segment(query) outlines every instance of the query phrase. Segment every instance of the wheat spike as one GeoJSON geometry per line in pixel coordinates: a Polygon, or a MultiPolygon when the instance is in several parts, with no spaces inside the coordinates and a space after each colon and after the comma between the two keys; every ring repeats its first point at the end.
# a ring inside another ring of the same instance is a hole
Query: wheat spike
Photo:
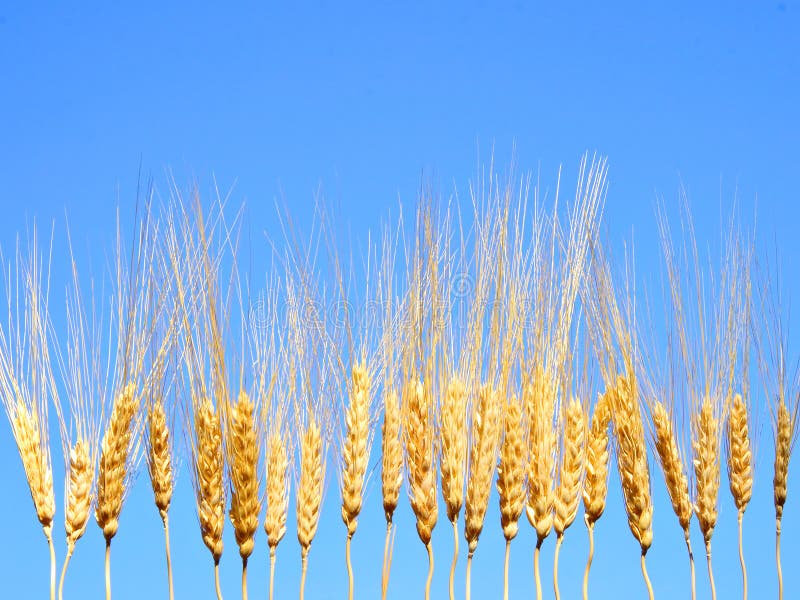
{"type": "Polygon", "coordinates": [[[343,465],[342,480],[342,518],[348,530],[348,537],[352,537],[356,530],[358,516],[362,507],[364,481],[369,457],[370,395],[370,379],[365,363],[354,365],[352,372],[353,385],[349,405],[346,412],[346,432],[342,454],[343,465]]]}
{"type": "Polygon", "coordinates": [[[170,433],[163,401],[157,400],[148,405],[148,439],[149,443],[147,463],[156,506],[162,519],[166,519],[172,496],[174,482],[173,478],[170,433]]]}
{"type": "Polygon", "coordinates": [[[302,437],[301,448],[300,481],[298,488],[296,507],[297,515],[297,532],[303,555],[307,555],[317,528],[321,503],[322,489],[324,477],[322,455],[322,442],[321,433],[316,421],[310,420],[302,437]]]}
{"type": "Polygon", "coordinates": [[[400,427],[401,423],[400,408],[397,393],[391,390],[384,397],[384,418],[382,426],[382,490],[383,506],[386,517],[387,523],[391,523],[394,511],[398,505],[400,490],[402,483],[402,473],[403,459],[400,427]]]}
{"type": "Polygon", "coordinates": [[[408,406],[404,430],[406,459],[409,471],[409,491],[412,509],[416,518],[416,528],[421,541],[426,546],[430,543],[432,532],[436,524],[438,509],[436,494],[436,480],[432,405],[430,392],[426,389],[421,381],[412,384],[407,396],[408,406]]]}
{"type": "Polygon", "coordinates": [[[268,537],[268,544],[272,553],[285,535],[288,509],[288,454],[280,433],[276,431],[269,438],[267,446],[266,470],[267,492],[267,507],[264,527],[268,537]]]}
{"type": "Polygon", "coordinates": [[[467,398],[465,385],[455,377],[449,382],[441,408],[441,450],[440,463],[442,495],[445,505],[448,518],[451,522],[456,522],[464,501],[464,488],[467,446],[466,441],[467,435],[466,420],[467,398]]]}
{"type": "Polygon", "coordinates": [[[778,405],[777,415],[776,436],[773,486],[774,490],[774,502],[777,520],[782,519],[783,511],[787,496],[788,469],[793,437],[794,422],[785,402],[781,401],[778,405]]]}
{"type": "Polygon", "coordinates": [[[653,422],[655,433],[655,447],[664,476],[667,489],[673,508],[682,529],[688,532],[693,509],[689,493],[689,484],[684,465],[677,442],[671,418],[663,403],[657,401],[653,408],[653,422]]]}
{"type": "Polygon", "coordinates": [[[382,598],[386,598],[391,562],[391,534],[393,514],[398,504],[403,475],[403,453],[400,428],[401,422],[400,409],[397,392],[390,390],[384,395],[384,417],[382,425],[382,460],[381,469],[383,506],[387,524],[382,572],[382,598]]]}
{"type": "Polygon", "coordinates": [[[629,527],[634,536],[640,544],[643,554],[651,547],[653,537],[652,524],[653,505],[650,489],[650,477],[644,432],[637,397],[635,380],[629,376],[618,376],[614,396],[614,428],[618,446],[617,457],[618,466],[629,527]]]}
{"type": "Polygon", "coordinates": [[[738,510],[744,512],[752,496],[753,477],[752,454],[748,422],[749,418],[747,405],[740,394],[736,394],[730,408],[727,424],[728,454],[728,469],[731,493],[738,510]]]}
{"type": "Polygon", "coordinates": [[[694,466],[697,494],[695,509],[699,524],[706,543],[710,542],[717,519],[717,504],[720,476],[718,423],[714,415],[713,407],[710,398],[706,396],[702,404],[695,430],[695,437],[693,441],[694,457],[694,466]]]}
{"type": "Polygon", "coordinates": [[[504,432],[500,452],[500,460],[498,468],[497,487],[499,498],[502,530],[505,538],[508,542],[515,538],[519,529],[518,521],[524,509],[525,501],[525,472],[527,464],[527,453],[525,433],[526,422],[522,399],[515,395],[510,398],[505,410],[504,421],[504,432]]]}
{"type": "Polygon", "coordinates": [[[554,503],[554,529],[560,537],[572,523],[577,515],[577,511],[581,495],[581,485],[584,468],[585,443],[586,431],[586,418],[582,405],[576,398],[567,405],[565,426],[563,432],[563,441],[562,456],[559,475],[559,483],[554,503]]]}
{"type": "Polygon", "coordinates": [[[67,482],[67,501],[65,515],[65,529],[68,547],[73,547],[79,538],[84,534],[87,524],[92,501],[92,487],[94,475],[94,466],[90,456],[88,444],[80,438],[70,450],[69,459],[69,472],[67,482]]]}
{"type": "Polygon", "coordinates": [[[587,436],[584,485],[582,494],[587,525],[595,523],[602,515],[605,508],[608,484],[609,438],[609,427],[611,419],[611,413],[609,403],[609,392],[600,395],[594,409],[589,430],[587,436]]]}
{"type": "Polygon", "coordinates": [[[470,556],[475,551],[482,528],[491,490],[491,485],[497,460],[500,425],[499,405],[497,392],[484,384],[479,391],[477,406],[473,414],[466,499],[465,520],[465,538],[468,543],[470,556]]]}
{"type": "Polygon", "coordinates": [[[12,420],[12,429],[16,440],[38,519],[48,536],[55,512],[55,501],[53,487],[52,470],[45,447],[44,438],[40,433],[40,424],[37,413],[29,409],[21,400],[17,405],[12,420]]]}
{"type": "Polygon", "coordinates": [[[526,510],[527,517],[537,533],[537,546],[549,535],[553,524],[553,510],[555,495],[553,482],[555,467],[555,447],[556,435],[553,425],[553,415],[552,411],[554,391],[552,386],[541,368],[537,368],[533,381],[524,387],[525,401],[530,416],[529,425],[529,453],[527,479],[528,488],[526,510]]]}
{"type": "Polygon", "coordinates": [[[241,557],[246,560],[253,550],[259,515],[261,510],[258,469],[258,462],[260,454],[255,417],[255,405],[246,392],[242,390],[231,410],[226,440],[230,478],[231,492],[230,518],[241,557]]]}
{"type": "Polygon", "coordinates": [[[202,539],[204,543],[210,551],[216,564],[221,557],[224,545],[222,537],[225,517],[224,460],[222,444],[222,434],[220,418],[210,399],[204,398],[197,409],[194,420],[196,441],[195,456],[195,492],[202,539]]]}
{"type": "Polygon", "coordinates": [[[585,475],[583,488],[584,518],[588,533],[589,541],[589,551],[583,579],[583,600],[588,600],[588,589],[589,575],[594,553],[594,525],[604,512],[605,508],[608,487],[609,437],[609,427],[611,419],[611,398],[614,391],[607,391],[599,396],[594,408],[587,436],[585,464],[585,475]]]}
{"type": "Polygon", "coordinates": [[[125,494],[125,488],[128,472],[135,421],[138,406],[133,384],[129,382],[115,398],[109,422],[101,444],[97,488],[97,504],[95,514],[96,519],[108,543],[113,538],[118,529],[120,515],[125,494]]]}

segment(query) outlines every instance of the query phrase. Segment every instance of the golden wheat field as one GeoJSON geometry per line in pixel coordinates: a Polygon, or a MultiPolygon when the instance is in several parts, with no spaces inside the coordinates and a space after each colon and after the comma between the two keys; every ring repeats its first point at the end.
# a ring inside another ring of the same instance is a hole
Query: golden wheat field
{"type": "MultiPolygon", "coordinates": [[[[69,577],[78,568],[102,580],[109,600],[119,571],[163,581],[163,598],[186,598],[172,569],[187,544],[209,551],[191,565],[191,576],[216,597],[283,597],[274,582],[292,580],[301,600],[324,562],[346,573],[346,585],[326,592],[333,598],[471,598],[473,578],[492,579],[496,598],[560,598],[564,580],[592,599],[595,578],[614,581],[609,542],[616,538],[613,560],[637,565],[641,578],[623,584],[650,598],[663,597],[648,575],[653,560],[668,561],[685,598],[717,598],[714,568],[719,552],[736,559],[735,579],[743,599],[765,597],[748,586],[748,557],[768,555],[780,598],[799,597],[800,589],[783,588],[782,568],[799,559],[780,552],[783,511],[793,512],[788,467],[797,436],[799,382],[777,270],[733,209],[721,217],[718,252],[708,253],[708,232],[694,229],[691,202],[682,197],[674,219],[662,203],[653,210],[659,238],[620,244],[604,235],[609,173],[605,159],[584,156],[573,187],[546,194],[530,176],[485,172],[464,200],[440,199],[426,187],[355,250],[322,206],[311,218],[277,206],[281,227],[257,246],[272,265],[265,273],[249,270],[243,208],[173,187],[165,200],[153,193],[141,197],[132,220],[119,219],[103,285],[80,260],[67,226],[39,224],[3,253],[4,307],[0,331],[0,394],[22,468],[7,469],[6,494],[33,500],[26,514],[9,516],[43,532],[41,577],[26,583],[32,597],[85,598],[69,577]],[[115,560],[115,549],[142,524],[125,516],[131,503],[150,503],[149,518],[163,529],[135,551],[159,556],[159,570],[145,570],[134,560],[115,560]],[[656,245],[663,267],[642,286],[635,265],[636,246],[656,245]],[[750,498],[770,493],[775,519],[748,519],[750,498]],[[338,517],[338,539],[315,552],[321,521],[338,517]],[[196,533],[175,545],[170,524],[192,514],[196,533]],[[487,537],[504,542],[490,572],[480,541],[487,537]],[[725,519],[739,537],[715,544],[714,529],[725,519]],[[412,563],[420,579],[399,578],[392,567],[396,560],[412,563]],[[748,529],[766,531],[775,545],[755,545],[746,538],[748,529]],[[50,283],[54,262],[70,274],[63,290],[50,283]],[[681,552],[653,555],[661,540],[679,541],[681,552]],[[436,572],[447,573],[447,586],[431,589],[436,572]],[[419,538],[414,547],[394,543],[401,536],[419,538]],[[610,505],[620,506],[625,519],[607,516],[610,505]]],[[[5,564],[4,579],[17,575],[5,564]]]]}

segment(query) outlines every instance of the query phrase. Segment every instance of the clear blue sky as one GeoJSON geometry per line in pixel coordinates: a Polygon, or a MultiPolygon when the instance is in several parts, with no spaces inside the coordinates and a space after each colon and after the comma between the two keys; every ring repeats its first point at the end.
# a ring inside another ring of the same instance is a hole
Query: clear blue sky
{"type": "MultiPolygon", "coordinates": [[[[182,186],[197,180],[207,194],[213,181],[249,206],[249,227],[255,239],[275,225],[273,201],[282,197],[300,219],[319,190],[336,205],[354,239],[363,239],[400,201],[410,207],[423,175],[431,177],[446,196],[456,187],[463,195],[469,179],[494,150],[497,165],[506,167],[515,145],[518,168],[541,173],[543,185],[552,186],[561,163],[571,190],[580,154],[595,150],[609,157],[610,183],[605,222],[612,240],[635,235],[639,273],[657,273],[659,259],[653,206],[658,197],[674,207],[681,183],[688,189],[701,238],[714,242],[721,212],[737,197],[747,219],[757,210],[759,240],[784,256],[786,293],[797,299],[800,288],[790,261],[799,255],[797,179],[800,156],[800,5],[795,0],[761,2],[497,3],[468,1],[455,3],[298,3],[294,9],[272,9],[262,2],[232,6],[141,2],[132,5],[4,3],[0,8],[0,241],[6,253],[33,218],[62,225],[66,207],[76,243],[101,272],[112,239],[115,206],[129,216],[140,171],[164,191],[167,169],[182,186]]],[[[6,543],[0,545],[4,598],[45,597],[48,556],[7,426],[0,431],[6,543]]],[[[115,599],[165,596],[161,526],[144,472],[125,507],[112,558],[115,599]]],[[[592,586],[594,597],[643,598],[637,546],[626,527],[617,479],[612,476],[609,508],[599,523],[592,586]]],[[[771,482],[772,435],[762,432],[754,499],[747,513],[745,533],[752,598],[775,595],[771,482]]],[[[182,474],[171,513],[177,598],[212,598],[211,558],[200,540],[188,476],[182,474]]],[[[659,475],[654,477],[655,539],[648,561],[658,597],[686,597],[688,574],[682,538],[659,475]]],[[[346,591],[338,492],[332,478],[310,560],[308,598],[342,598],[346,591]]],[[[384,525],[379,486],[371,486],[353,547],[359,598],[378,595],[384,525]]],[[[426,560],[404,500],[399,508],[391,597],[421,596],[426,560]]],[[[740,589],[734,509],[723,478],[719,526],[713,540],[719,598],[737,597],[740,589]]],[[[502,536],[494,497],[473,568],[473,598],[496,598],[502,579],[502,536]]],[[[66,591],[69,597],[101,597],[103,538],[92,521],[71,562],[66,591]]],[[[800,555],[800,460],[792,467],[783,546],[787,597],[800,593],[800,576],[793,567],[800,555]]],[[[568,531],[560,565],[563,597],[577,598],[586,552],[585,528],[580,521],[568,531]]],[[[531,597],[532,533],[526,522],[512,548],[512,597],[531,597]]],[[[292,520],[279,550],[277,598],[296,596],[299,553],[292,520]]],[[[433,597],[445,597],[451,538],[443,512],[433,538],[438,561],[433,597]]],[[[267,578],[266,538],[260,531],[250,569],[251,598],[265,598],[267,578]]],[[[228,524],[222,571],[226,597],[238,596],[240,564],[228,524]]],[[[549,592],[553,539],[549,539],[543,557],[544,586],[549,592]]],[[[64,555],[60,482],[56,534],[59,561],[64,555]]],[[[698,598],[708,598],[707,577],[698,559],[698,598]]],[[[63,284],[65,262],[56,255],[54,280],[63,284]]],[[[62,482],[60,452],[55,451],[56,481],[62,482]]],[[[701,539],[695,529],[695,551],[700,560],[701,539]]]]}

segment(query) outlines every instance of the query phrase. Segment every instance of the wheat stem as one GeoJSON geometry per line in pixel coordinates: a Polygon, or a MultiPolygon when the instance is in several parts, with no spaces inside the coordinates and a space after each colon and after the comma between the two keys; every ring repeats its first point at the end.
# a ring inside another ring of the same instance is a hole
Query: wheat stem
{"type": "Polygon", "coordinates": [[[215,588],[217,600],[222,600],[222,596],[220,584],[219,567],[219,558],[214,558],[214,568],[215,588]]]}
{"type": "Polygon", "coordinates": [[[467,562],[466,567],[466,573],[465,596],[466,600],[471,600],[471,570],[473,554],[472,552],[468,552],[467,562]]]}
{"type": "Polygon", "coordinates": [[[510,540],[507,539],[505,547],[504,566],[504,591],[503,596],[504,600],[508,600],[508,579],[510,556],[510,540]]]}
{"type": "Polygon", "coordinates": [[[557,537],[554,555],[553,572],[554,595],[556,600],[560,600],[560,592],[558,582],[558,566],[560,550],[563,540],[563,534],[557,535],[557,537]]]}
{"type": "Polygon", "coordinates": [[[171,560],[169,528],[168,516],[165,512],[163,516],[163,521],[165,536],[165,545],[169,593],[169,600],[174,600],[173,584],[171,560]]]}
{"type": "Polygon", "coordinates": [[[430,591],[434,570],[434,558],[432,544],[430,541],[426,545],[429,563],[429,567],[425,590],[425,600],[430,600],[430,591]]]}
{"type": "Polygon", "coordinates": [[[708,573],[710,582],[711,590],[712,600],[716,600],[716,591],[714,578],[713,574],[711,552],[711,545],[710,540],[707,540],[705,544],[706,548],[707,564],[708,573]]]}
{"type": "Polygon", "coordinates": [[[454,600],[454,581],[458,555],[459,543],[459,538],[458,534],[457,521],[453,519],[452,523],[453,529],[454,548],[449,580],[449,591],[450,599],[454,600]]]}
{"type": "Polygon", "coordinates": [[[242,583],[241,581],[242,589],[242,600],[248,600],[247,583],[247,567],[248,559],[244,557],[242,559],[242,577],[241,575],[242,583]]]}
{"type": "Polygon", "coordinates": [[[540,575],[539,558],[541,546],[543,541],[543,537],[538,537],[537,543],[534,554],[534,571],[536,590],[536,596],[537,600],[542,600],[542,592],[540,575]]]}
{"type": "Polygon", "coordinates": [[[353,600],[353,589],[354,585],[353,580],[353,572],[351,558],[351,545],[352,535],[348,533],[346,540],[345,555],[346,553],[346,562],[348,578],[348,596],[349,600],[353,600]]]}
{"type": "Polygon", "coordinates": [[[72,553],[74,549],[74,543],[68,542],[67,552],[65,558],[60,578],[58,589],[58,596],[59,600],[63,600],[63,587],[68,564],[69,564],[72,553]]]}
{"type": "Polygon", "coordinates": [[[388,518],[387,523],[384,550],[384,555],[382,573],[382,580],[381,584],[382,596],[382,600],[385,600],[388,588],[389,573],[390,565],[389,561],[390,543],[392,527],[392,520],[388,518]]]}
{"type": "Polygon", "coordinates": [[[690,566],[691,582],[691,596],[692,600],[696,600],[696,580],[694,558],[691,543],[690,536],[690,532],[688,527],[684,530],[685,536],[685,540],[689,557],[690,566]]]}
{"type": "Polygon", "coordinates": [[[747,600],[748,594],[748,584],[746,568],[743,545],[743,517],[744,511],[740,510],[737,517],[738,525],[739,558],[742,571],[743,585],[743,600],[747,600]]]}
{"type": "Polygon", "coordinates": [[[584,573],[583,586],[583,599],[588,600],[588,592],[589,574],[593,559],[594,551],[594,522],[589,521],[588,515],[585,515],[585,519],[587,527],[589,542],[589,549],[587,561],[584,573]]]}
{"type": "Polygon", "coordinates": [[[653,590],[649,576],[646,567],[646,561],[645,559],[646,551],[643,550],[641,556],[641,568],[643,576],[648,592],[649,600],[654,600],[654,595],[653,590]]]}
{"type": "Polygon", "coordinates": [[[51,600],[55,600],[56,592],[56,561],[55,552],[51,531],[52,527],[49,525],[43,528],[48,542],[50,557],[50,596],[51,600]]]}
{"type": "Polygon", "coordinates": [[[269,579],[269,599],[273,600],[274,588],[275,565],[276,561],[276,547],[270,547],[270,556],[269,579]]]}
{"type": "Polygon", "coordinates": [[[105,580],[106,600],[111,600],[111,585],[110,562],[110,557],[111,539],[106,537],[105,562],[105,580]]]}
{"type": "Polygon", "coordinates": [[[780,548],[781,528],[781,519],[779,516],[776,520],[776,559],[778,582],[778,594],[779,600],[783,600],[783,583],[780,548]]]}
{"type": "Polygon", "coordinates": [[[308,548],[304,547],[301,551],[301,575],[299,595],[300,600],[304,600],[305,588],[305,583],[307,570],[308,556],[308,548]]]}

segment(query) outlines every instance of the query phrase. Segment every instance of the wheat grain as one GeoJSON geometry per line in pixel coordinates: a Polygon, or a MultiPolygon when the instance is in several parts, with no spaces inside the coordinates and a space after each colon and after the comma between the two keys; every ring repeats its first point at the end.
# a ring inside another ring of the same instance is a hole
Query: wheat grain
{"type": "Polygon", "coordinates": [[[727,462],[730,490],[737,508],[737,516],[740,562],[743,580],[743,599],[747,600],[748,592],[748,583],[743,544],[743,515],[752,496],[753,474],[751,444],[749,434],[749,415],[748,406],[740,394],[736,394],[730,405],[730,410],[727,421],[726,434],[728,453],[727,462]]]}
{"type": "Polygon", "coordinates": [[[267,534],[270,553],[270,599],[273,595],[274,579],[274,572],[277,546],[285,535],[288,510],[289,495],[288,482],[288,454],[280,433],[277,429],[269,437],[267,445],[266,468],[266,488],[267,504],[264,528],[267,534]]]}
{"type": "Polygon", "coordinates": [[[52,527],[52,523],[55,512],[55,501],[53,487],[52,470],[48,457],[49,452],[45,450],[46,438],[39,433],[44,425],[40,423],[37,412],[29,409],[23,402],[18,401],[12,420],[12,428],[22,461],[38,520],[45,530],[46,536],[52,527]]]}
{"type": "Polygon", "coordinates": [[[655,433],[655,447],[664,476],[667,489],[674,511],[684,532],[688,532],[693,509],[689,493],[689,484],[684,465],[677,442],[671,418],[662,402],[656,402],[653,408],[653,422],[655,433]]]}
{"type": "Polygon", "coordinates": [[[242,390],[232,408],[226,437],[231,488],[231,498],[230,517],[241,558],[246,559],[252,554],[261,509],[258,470],[259,446],[255,420],[255,405],[246,392],[242,390]]]}
{"type": "Polygon", "coordinates": [[[148,468],[156,506],[162,519],[166,519],[172,497],[174,481],[173,477],[170,434],[163,402],[155,399],[148,407],[148,468]]]}

